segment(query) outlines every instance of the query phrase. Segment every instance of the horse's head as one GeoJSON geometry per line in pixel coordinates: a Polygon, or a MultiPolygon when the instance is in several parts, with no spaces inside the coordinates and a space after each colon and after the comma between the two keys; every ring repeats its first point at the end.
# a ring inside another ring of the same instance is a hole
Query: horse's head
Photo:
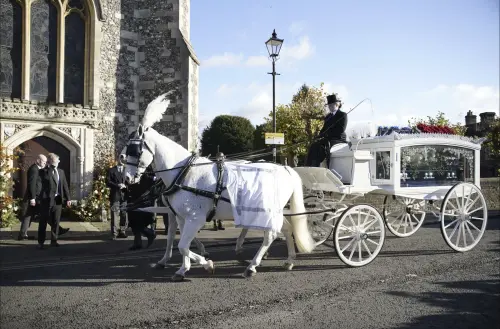
{"type": "MultiPolygon", "coordinates": [[[[148,141],[148,128],[144,129],[143,125],[139,125],[138,130],[129,136],[129,140],[126,147],[125,155],[126,159],[124,172],[126,181],[129,184],[135,184],[139,182],[142,175],[152,163],[154,158],[154,143],[149,139],[148,141]]],[[[122,153],[119,157],[123,157],[122,153]]]]}

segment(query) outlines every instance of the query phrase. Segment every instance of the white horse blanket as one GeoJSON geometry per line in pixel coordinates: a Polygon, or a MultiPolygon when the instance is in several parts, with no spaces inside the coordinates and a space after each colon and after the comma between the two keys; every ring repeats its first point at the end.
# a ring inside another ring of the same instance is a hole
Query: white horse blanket
{"type": "Polygon", "coordinates": [[[283,200],[289,200],[293,186],[290,178],[279,181],[278,166],[272,164],[266,163],[240,164],[226,163],[225,166],[227,173],[227,189],[232,206],[235,226],[240,228],[259,229],[264,230],[269,229],[274,232],[281,232],[283,221],[283,200]],[[284,198],[283,193],[290,190],[290,194],[284,198]],[[281,191],[281,197],[278,193],[279,188],[281,191]]]}

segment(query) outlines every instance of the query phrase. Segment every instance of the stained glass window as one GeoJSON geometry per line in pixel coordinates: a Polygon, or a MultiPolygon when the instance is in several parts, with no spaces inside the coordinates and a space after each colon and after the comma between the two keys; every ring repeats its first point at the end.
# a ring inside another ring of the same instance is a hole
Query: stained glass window
{"type": "Polygon", "coordinates": [[[85,50],[85,23],[80,14],[76,12],[72,12],[65,19],[66,28],[65,33],[65,56],[64,79],[64,102],[67,103],[83,104],[84,86],[84,72],[85,50]]]}
{"type": "Polygon", "coordinates": [[[56,97],[56,72],[57,50],[57,9],[50,1],[44,0],[37,0],[32,4],[31,11],[31,48],[30,52],[31,56],[30,98],[33,100],[46,101],[55,101],[56,97]]]}
{"type": "Polygon", "coordinates": [[[21,98],[21,93],[22,57],[22,10],[19,4],[14,0],[0,0],[0,89],[0,97],[21,98]]]}

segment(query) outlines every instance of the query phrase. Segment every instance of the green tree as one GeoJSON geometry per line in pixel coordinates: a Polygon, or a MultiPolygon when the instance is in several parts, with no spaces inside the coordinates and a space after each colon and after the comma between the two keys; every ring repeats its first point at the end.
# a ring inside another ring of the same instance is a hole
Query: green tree
{"type": "Polygon", "coordinates": [[[238,153],[247,152],[253,150],[254,142],[254,136],[255,128],[249,120],[243,117],[227,115],[220,115],[213,119],[209,126],[203,130],[201,141],[201,154],[215,156],[218,145],[220,151],[227,155],[238,153]]]}
{"type": "MultiPolygon", "coordinates": [[[[276,114],[277,132],[281,132],[285,134],[285,146],[280,148],[280,152],[282,156],[287,157],[289,164],[292,164],[295,156],[302,158],[306,155],[312,141],[318,134],[323,124],[323,119],[325,114],[326,94],[323,88],[325,84],[321,83],[319,88],[305,85],[302,85],[297,92],[293,96],[290,104],[286,105],[278,105],[276,108],[276,114]]],[[[272,123],[272,111],[265,121],[269,126],[268,131],[271,131],[272,123]]]]}
{"type": "Polygon", "coordinates": [[[486,135],[487,139],[483,147],[487,148],[490,155],[493,159],[497,160],[497,167],[498,176],[500,176],[500,168],[498,167],[498,163],[500,163],[500,118],[496,118],[490,127],[490,129],[486,135]]]}

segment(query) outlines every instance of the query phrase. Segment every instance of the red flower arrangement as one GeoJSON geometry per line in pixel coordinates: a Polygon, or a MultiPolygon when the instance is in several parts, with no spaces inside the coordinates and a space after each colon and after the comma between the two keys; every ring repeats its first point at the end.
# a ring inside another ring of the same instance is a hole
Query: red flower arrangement
{"type": "Polygon", "coordinates": [[[416,127],[420,132],[425,133],[451,134],[455,136],[456,133],[454,129],[447,126],[437,125],[430,125],[422,123],[418,123],[416,127]]]}

